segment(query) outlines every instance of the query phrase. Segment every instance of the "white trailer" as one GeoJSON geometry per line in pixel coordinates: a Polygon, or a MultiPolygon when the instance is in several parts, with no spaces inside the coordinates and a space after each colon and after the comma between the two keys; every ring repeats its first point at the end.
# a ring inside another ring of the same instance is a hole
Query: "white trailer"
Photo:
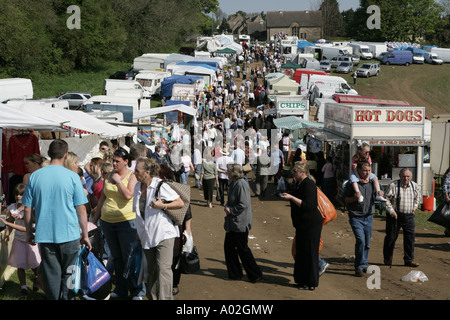
{"type": "Polygon", "coordinates": [[[7,79],[0,79],[0,103],[10,99],[33,99],[33,88],[32,83],[30,79],[18,78],[9,78],[7,79]]]}

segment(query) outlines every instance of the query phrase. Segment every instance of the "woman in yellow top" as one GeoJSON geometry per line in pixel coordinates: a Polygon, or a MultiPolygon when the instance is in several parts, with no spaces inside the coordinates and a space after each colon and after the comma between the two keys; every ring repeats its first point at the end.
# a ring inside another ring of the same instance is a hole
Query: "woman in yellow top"
{"type": "Polygon", "coordinates": [[[136,216],[132,209],[133,202],[134,190],[137,180],[132,170],[129,169],[130,158],[128,153],[124,148],[119,148],[114,152],[113,161],[113,171],[105,178],[102,193],[97,206],[96,214],[93,221],[95,225],[100,218],[100,225],[110,250],[114,268],[115,276],[115,289],[111,294],[111,298],[126,298],[129,291],[131,296],[134,300],[141,300],[144,294],[142,284],[138,285],[137,278],[132,272],[127,280],[122,276],[128,259],[129,254],[137,241],[137,236],[135,220],[136,216]]]}

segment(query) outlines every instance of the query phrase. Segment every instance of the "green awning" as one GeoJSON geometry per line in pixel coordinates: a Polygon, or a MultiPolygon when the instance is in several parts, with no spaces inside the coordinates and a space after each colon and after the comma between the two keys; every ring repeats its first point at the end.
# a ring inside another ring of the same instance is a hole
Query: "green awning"
{"type": "Polygon", "coordinates": [[[294,116],[287,116],[289,117],[284,117],[278,118],[273,120],[276,127],[280,129],[281,128],[292,130],[306,128],[323,128],[323,123],[308,121],[304,119],[294,116]]]}
{"type": "Polygon", "coordinates": [[[230,48],[225,48],[217,50],[217,53],[232,54],[236,54],[236,51],[230,48]]]}
{"type": "Polygon", "coordinates": [[[295,69],[304,68],[301,65],[293,63],[285,63],[287,64],[282,64],[281,67],[283,69],[295,69]]]}

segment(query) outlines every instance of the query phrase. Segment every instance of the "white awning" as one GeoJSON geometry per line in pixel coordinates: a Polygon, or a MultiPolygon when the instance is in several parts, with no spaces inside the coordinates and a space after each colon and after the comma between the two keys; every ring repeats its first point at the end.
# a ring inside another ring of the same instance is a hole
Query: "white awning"
{"type": "Polygon", "coordinates": [[[120,128],[101,120],[82,111],[68,110],[52,108],[32,103],[27,103],[26,101],[22,103],[14,103],[14,108],[24,112],[27,114],[46,120],[62,123],[64,127],[72,128],[82,133],[87,133],[96,134],[105,139],[116,139],[121,137],[134,135],[136,130],[132,128],[128,128],[124,127],[120,128]]]}

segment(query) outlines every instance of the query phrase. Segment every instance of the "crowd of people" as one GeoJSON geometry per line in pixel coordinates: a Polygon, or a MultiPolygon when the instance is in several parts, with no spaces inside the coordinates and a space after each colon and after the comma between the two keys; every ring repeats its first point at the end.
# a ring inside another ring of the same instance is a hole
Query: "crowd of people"
{"type": "MultiPolygon", "coordinates": [[[[186,235],[192,235],[191,223],[193,216],[190,206],[182,225],[175,225],[164,211],[183,207],[181,196],[164,181],[172,180],[186,185],[193,175],[196,188],[202,189],[207,208],[212,208],[215,201],[223,207],[225,219],[224,259],[230,281],[243,279],[241,263],[250,282],[262,281],[263,274],[248,245],[248,234],[253,224],[251,202],[252,195],[264,200],[271,180],[277,187],[277,196],[290,203],[292,223],[295,229],[295,262],[293,275],[296,286],[303,290],[314,290],[319,284],[319,278],[329,265],[319,256],[323,218],[318,208],[317,186],[331,199],[336,195],[333,161],[322,152],[312,153],[293,146],[288,130],[276,130],[272,116],[264,114],[268,103],[264,78],[267,73],[278,71],[283,60],[278,52],[272,53],[267,46],[244,46],[243,60],[236,58],[236,66],[217,71],[217,81],[206,88],[196,101],[198,127],[180,128],[173,124],[170,144],[157,143],[153,152],[141,142],[121,147],[116,140],[100,142],[98,153],[81,169],[77,155],[70,151],[65,141],[57,139],[50,144],[48,152],[49,160],[36,154],[24,159],[29,172],[15,189],[16,203],[8,208],[8,232],[16,228],[16,235],[8,263],[18,268],[22,293],[26,294],[27,288],[24,270],[32,269],[35,275],[33,290],[43,289],[48,299],[73,299],[75,294],[67,285],[70,274],[66,272],[76,257],[81,242],[90,250],[99,251],[108,271],[115,276],[111,298],[153,299],[172,299],[179,291],[181,272],[176,266],[186,235]],[[131,251],[142,248],[146,263],[143,274],[132,273],[125,277],[124,273],[131,251]],[[88,231],[97,228],[102,231],[102,245],[91,243],[88,231]],[[252,171],[253,183],[247,176],[252,171]]],[[[393,248],[401,227],[405,238],[405,266],[418,267],[414,259],[414,211],[418,209],[420,188],[412,179],[411,169],[401,170],[399,182],[391,184],[385,194],[380,188],[377,179],[371,173],[370,146],[362,144],[353,160],[353,172],[342,196],[349,213],[349,221],[355,236],[355,274],[360,277],[366,271],[375,201],[385,201],[389,214],[386,224],[386,235],[383,252],[385,264],[392,263],[393,248]]]]}

